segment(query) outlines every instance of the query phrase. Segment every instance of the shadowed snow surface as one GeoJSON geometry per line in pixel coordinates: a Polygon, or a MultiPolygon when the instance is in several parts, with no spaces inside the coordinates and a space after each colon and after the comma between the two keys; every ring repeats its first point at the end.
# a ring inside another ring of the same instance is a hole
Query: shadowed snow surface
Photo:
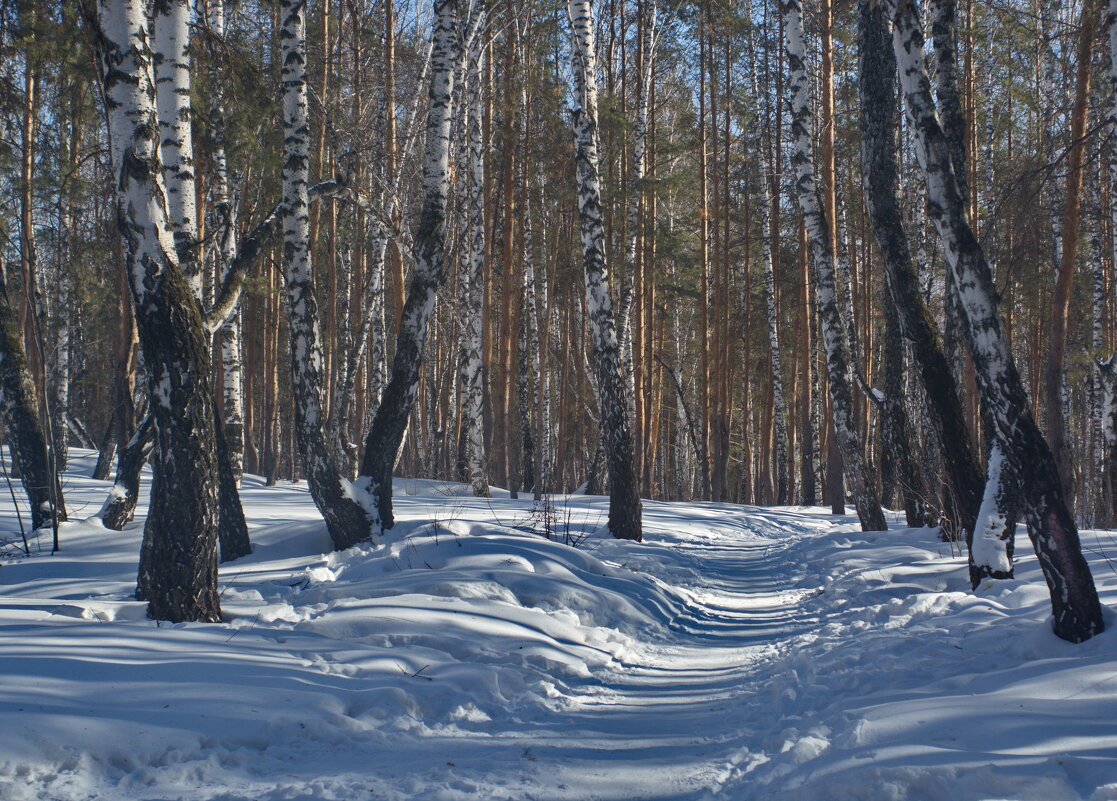
{"type": "MultiPolygon", "coordinates": [[[[328,536],[303,485],[265,486],[249,475],[242,492],[256,553],[221,567],[223,624],[156,625],[132,596],[142,522],[112,533],[93,519],[62,526],[62,552],[17,553],[18,526],[10,499],[0,505],[0,554],[0,800],[92,799],[214,801],[511,799],[529,801],[754,799],[944,801],[995,799],[1117,801],[1117,635],[1109,631],[1080,646],[1063,643],[1050,633],[1046,592],[1033,558],[1021,558],[1016,582],[992,582],[968,593],[964,559],[927,528],[861,534],[853,517],[833,518],[820,509],[646,502],[644,545],[610,539],[604,530],[606,498],[556,497],[557,539],[582,540],[576,548],[540,536],[530,500],[473,499],[462,485],[403,479],[395,483],[397,526],[379,543],[330,554],[328,536]]],[[[78,451],[65,490],[75,519],[97,512],[110,483],[88,480],[92,455],[78,451]]],[[[1111,532],[1086,532],[1083,537],[1106,604],[1117,603],[1117,578],[1105,555],[1117,556],[1117,540],[1111,532]]]]}

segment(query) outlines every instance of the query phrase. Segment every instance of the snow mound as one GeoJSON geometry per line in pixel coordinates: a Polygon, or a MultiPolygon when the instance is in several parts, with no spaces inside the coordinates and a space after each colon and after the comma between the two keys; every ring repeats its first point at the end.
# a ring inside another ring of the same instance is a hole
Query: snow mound
{"type": "MultiPolygon", "coordinates": [[[[50,556],[47,534],[32,535],[32,556],[21,555],[15,510],[0,499],[0,795],[1,801],[164,801],[384,800],[639,801],[989,801],[1117,801],[1117,619],[1107,611],[1108,631],[1077,647],[1052,636],[1045,587],[1022,536],[1014,581],[990,581],[970,593],[963,556],[927,528],[860,533],[853,518],[817,509],[644,502],[645,543],[615,541],[605,533],[607,498],[558,496],[550,508],[508,497],[473,499],[462,484],[402,479],[395,484],[397,525],[383,540],[335,553],[303,484],[268,487],[249,475],[242,491],[255,553],[221,567],[223,624],[156,625],[132,597],[142,523],[112,533],[91,518],[111,486],[81,477],[93,466],[90,454],[78,452],[64,489],[77,522],[61,526],[62,551],[50,556]]],[[[1117,607],[1116,534],[1086,531],[1083,536],[1105,605],[1117,607]]]]}

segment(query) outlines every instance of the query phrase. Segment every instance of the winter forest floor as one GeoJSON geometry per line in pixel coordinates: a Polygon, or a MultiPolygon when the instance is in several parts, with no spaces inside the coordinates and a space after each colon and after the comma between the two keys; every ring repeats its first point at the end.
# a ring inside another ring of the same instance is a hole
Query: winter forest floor
{"type": "MultiPolygon", "coordinates": [[[[556,497],[555,537],[579,541],[576,548],[540,536],[530,500],[464,498],[459,484],[397,480],[397,525],[383,543],[334,554],[304,486],[267,487],[247,476],[242,494],[256,553],[221,567],[224,624],[156,625],[132,596],[142,520],[117,534],[88,519],[62,526],[62,552],[51,557],[47,537],[28,559],[17,553],[18,529],[10,498],[0,509],[4,546],[0,582],[0,800],[141,799],[549,800],[684,799],[920,800],[1021,799],[1117,800],[1117,629],[1074,647],[1050,634],[1046,592],[1022,534],[1018,579],[967,591],[964,559],[927,529],[861,534],[852,517],[833,519],[822,509],[647,502],[644,545],[603,538],[606,498],[556,497]]],[[[92,458],[78,452],[66,483],[72,517],[80,521],[97,513],[109,485],[87,479],[92,458]]],[[[1105,604],[1117,607],[1117,534],[1091,531],[1083,535],[1105,604]]]]}

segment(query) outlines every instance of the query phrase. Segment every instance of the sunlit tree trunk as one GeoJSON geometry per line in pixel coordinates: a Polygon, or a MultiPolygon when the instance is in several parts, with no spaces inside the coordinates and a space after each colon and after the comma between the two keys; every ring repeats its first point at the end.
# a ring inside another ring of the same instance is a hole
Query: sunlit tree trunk
{"type": "Polygon", "coordinates": [[[438,290],[445,280],[445,226],[450,173],[449,158],[455,89],[455,76],[462,47],[458,0],[435,0],[427,133],[422,172],[422,206],[414,240],[415,261],[411,284],[403,310],[391,375],[365,441],[365,451],[360,471],[362,481],[371,495],[374,531],[394,525],[392,509],[392,476],[396,456],[402,443],[416,395],[429,323],[438,290]]]}
{"type": "Polygon", "coordinates": [[[1062,638],[1079,643],[1104,629],[1094,581],[1081,551],[1077,528],[1065,502],[1054,458],[1033,419],[1020,377],[1002,335],[993,280],[981,248],[969,224],[964,201],[954,177],[950,149],[938,120],[923,59],[923,34],[916,0],[894,0],[892,7],[894,49],[904,99],[911,118],[917,154],[925,176],[930,210],[961,300],[966,335],[974,362],[983,409],[1010,480],[1019,485],[1023,516],[1051,594],[1055,633],[1062,638]]]}
{"type": "MultiPolygon", "coordinates": [[[[220,611],[217,589],[217,457],[208,337],[197,302],[179,264],[168,220],[160,156],[156,94],[145,4],[136,0],[99,0],[99,46],[112,138],[118,221],[125,246],[125,262],[148,374],[155,440],[151,497],[140,562],[138,595],[148,601],[148,615],[155,619],[219,621],[220,611]]],[[[91,3],[86,5],[87,16],[93,16],[91,3]]]]}
{"type": "Polygon", "coordinates": [[[835,286],[834,257],[825,210],[815,179],[811,140],[812,118],[809,102],[809,79],[806,68],[806,47],[802,26],[802,10],[798,0],[781,0],[780,7],[785,29],[785,44],[788,63],[792,134],[792,163],[796,171],[796,190],[803,213],[815,266],[816,291],[822,323],[822,331],[826,354],[830,404],[835,436],[863,530],[887,530],[887,524],[880,506],[874,473],[865,463],[858,433],[855,428],[849,377],[849,356],[843,332],[835,286]]]}

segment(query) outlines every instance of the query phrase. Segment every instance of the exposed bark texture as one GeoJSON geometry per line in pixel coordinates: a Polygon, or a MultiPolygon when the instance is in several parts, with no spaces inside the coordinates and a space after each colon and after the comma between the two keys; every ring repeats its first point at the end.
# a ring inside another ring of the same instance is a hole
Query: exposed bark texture
{"type": "Polygon", "coordinates": [[[897,190],[897,167],[893,129],[899,110],[894,77],[896,67],[883,10],[867,2],[859,3],[860,71],[858,83],[861,99],[862,166],[867,205],[875,239],[883,260],[888,302],[895,307],[903,337],[911,343],[914,362],[929,401],[930,421],[937,441],[941,443],[946,493],[963,516],[956,524],[971,535],[981,502],[984,477],[967,427],[960,392],[940,342],[936,326],[920,292],[920,281],[904,230],[897,190]]]}
{"type": "MultiPolygon", "coordinates": [[[[237,252],[237,207],[230,194],[226,148],[225,97],[224,82],[218,73],[215,60],[211,75],[214,96],[209,115],[213,145],[213,174],[212,191],[215,215],[220,229],[218,237],[219,274],[223,282],[227,279],[237,252]]],[[[238,305],[229,315],[219,333],[223,375],[223,431],[235,483],[239,483],[243,473],[244,451],[244,399],[241,324],[242,313],[238,305]]],[[[208,0],[208,9],[210,33],[219,39],[225,36],[224,0],[208,0]]]]}
{"type": "Polygon", "coordinates": [[[280,4],[284,143],[282,219],[284,238],[284,274],[295,412],[295,434],[311,494],[326,523],[334,548],[341,550],[368,539],[374,531],[375,515],[369,513],[363,498],[339,472],[331,459],[325,435],[323,363],[320,341],[319,316],[309,246],[309,133],[305,43],[305,0],[283,0],[280,4]]]}
{"type": "Polygon", "coordinates": [[[489,489],[485,461],[483,422],[482,322],[485,287],[485,216],[483,119],[484,57],[479,52],[471,61],[470,77],[473,83],[470,102],[465,111],[465,146],[468,152],[468,167],[463,187],[467,212],[467,220],[459,278],[462,312],[459,364],[461,427],[459,449],[459,468],[462,479],[470,483],[474,496],[489,497],[489,489]]]}
{"type": "Polygon", "coordinates": [[[31,508],[32,525],[35,529],[48,524],[56,517],[60,522],[66,519],[65,507],[57,473],[51,469],[46,438],[39,417],[39,402],[24,348],[18,313],[10,301],[4,265],[0,261],[0,416],[8,432],[7,439],[31,508]]]}
{"type": "Polygon", "coordinates": [[[190,98],[191,72],[190,49],[190,0],[152,0],[152,53],[156,84],[156,101],[160,132],[160,156],[162,161],[169,227],[173,235],[178,260],[195,296],[200,298],[202,294],[202,266],[198,257],[197,244],[198,234],[190,98]]]}
{"type": "Polygon", "coordinates": [[[445,222],[450,173],[449,156],[456,72],[462,47],[458,0],[434,0],[435,18],[429,92],[430,101],[422,178],[423,199],[419,222],[414,238],[415,261],[411,284],[404,304],[391,375],[367,436],[360,474],[375,504],[374,526],[378,529],[394,525],[392,510],[392,477],[396,456],[402,444],[416,394],[427,331],[438,289],[445,280],[445,222]]]}
{"type": "Polygon", "coordinates": [[[573,57],[574,107],[572,115],[575,149],[575,162],[587,305],[598,386],[601,431],[607,457],[610,495],[609,527],[614,538],[642,540],[641,507],[635,470],[633,437],[629,425],[624,376],[605,258],[604,223],[601,206],[598,154],[597,74],[592,0],[568,0],[568,10],[574,42],[573,57]]]}
{"type": "Polygon", "coordinates": [[[245,517],[237,489],[238,480],[236,476],[221,422],[217,420],[215,426],[219,476],[219,550],[221,562],[231,561],[253,552],[250,541],[245,517]]]}
{"type": "Polygon", "coordinates": [[[866,466],[854,418],[849,376],[849,356],[836,294],[834,269],[835,259],[826,218],[826,213],[815,178],[811,139],[812,115],[809,98],[809,78],[806,66],[806,48],[802,25],[802,10],[799,0],[781,0],[780,7],[786,34],[785,44],[788,63],[792,138],[791,161],[796,173],[796,192],[803,215],[814,260],[816,291],[826,355],[830,403],[835,436],[841,455],[844,469],[863,530],[887,530],[887,524],[880,506],[874,472],[866,466]]]}
{"type": "Polygon", "coordinates": [[[151,502],[144,532],[137,595],[147,600],[149,617],[175,621],[221,619],[217,587],[217,466],[209,341],[197,302],[180,267],[169,227],[158,142],[159,131],[145,4],[136,0],[99,0],[100,28],[97,42],[104,69],[104,85],[112,136],[118,222],[123,242],[136,319],[148,373],[155,438],[151,502]]]}
{"type": "Polygon", "coordinates": [[[773,402],[776,473],[776,505],[786,505],[789,501],[789,474],[787,409],[783,385],[783,373],[775,290],[775,256],[773,249],[771,217],[772,197],[771,180],[766,175],[762,180],[764,187],[764,200],[760,207],[761,227],[761,261],[764,272],[764,284],[763,289],[766,307],[773,402]]]}
{"type": "Polygon", "coordinates": [[[930,211],[960,297],[966,336],[973,359],[983,410],[996,445],[1001,451],[1009,480],[1019,485],[1023,516],[1051,594],[1055,633],[1063,639],[1080,643],[1103,630],[1104,625],[1093,579],[1081,550],[1077,528],[1065,502],[1054,458],[1034,421],[1020,377],[1002,334],[992,277],[982,249],[972,231],[955,177],[948,145],[936,113],[923,58],[923,37],[918,6],[914,0],[893,0],[893,42],[904,99],[912,122],[917,155],[925,177],[930,211]]]}
{"type": "Polygon", "coordinates": [[[141,469],[151,453],[154,432],[153,419],[150,414],[144,417],[125,446],[119,449],[116,475],[113,486],[99,514],[105,527],[112,530],[122,530],[125,525],[133,519],[138,497],[141,469]]]}

